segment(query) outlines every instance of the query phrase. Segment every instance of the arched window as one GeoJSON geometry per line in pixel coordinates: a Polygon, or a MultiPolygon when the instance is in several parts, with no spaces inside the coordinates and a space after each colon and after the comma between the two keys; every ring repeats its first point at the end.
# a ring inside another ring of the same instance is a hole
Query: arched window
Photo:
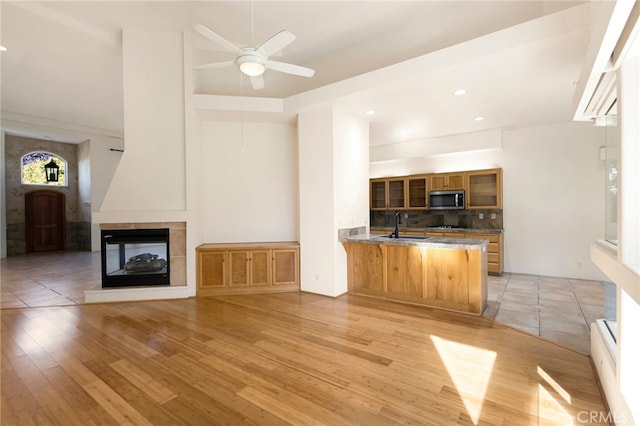
{"type": "Polygon", "coordinates": [[[21,159],[21,180],[22,184],[31,185],[42,185],[67,186],[66,172],[67,170],[67,161],[56,155],[48,152],[36,151],[24,155],[21,159]],[[58,182],[48,182],[45,173],[45,166],[51,159],[59,167],[58,182]]]}

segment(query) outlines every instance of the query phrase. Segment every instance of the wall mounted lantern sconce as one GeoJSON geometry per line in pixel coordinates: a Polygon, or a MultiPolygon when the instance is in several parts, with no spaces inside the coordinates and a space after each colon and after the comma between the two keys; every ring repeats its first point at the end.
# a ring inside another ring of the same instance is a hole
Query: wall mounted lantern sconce
{"type": "Polygon", "coordinates": [[[59,166],[51,159],[49,163],[48,163],[44,166],[45,170],[46,180],[48,182],[58,182],[59,172],[59,166]]]}

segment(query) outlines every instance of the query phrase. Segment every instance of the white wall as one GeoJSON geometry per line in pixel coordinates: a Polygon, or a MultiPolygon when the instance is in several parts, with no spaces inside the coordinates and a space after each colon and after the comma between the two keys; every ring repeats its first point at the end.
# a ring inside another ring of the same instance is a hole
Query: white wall
{"type": "Polygon", "coordinates": [[[505,271],[510,272],[599,280],[605,277],[590,259],[590,244],[604,236],[604,180],[605,164],[599,158],[599,147],[604,145],[605,129],[586,123],[570,122],[502,131],[502,148],[495,148],[495,144],[483,134],[477,150],[437,155],[422,158],[387,160],[371,164],[371,177],[408,173],[481,169],[495,167],[503,167],[503,205],[505,237],[505,271]]]}
{"type": "Polygon", "coordinates": [[[338,228],[369,227],[368,204],[368,146],[369,140],[368,123],[333,106],[323,106],[314,110],[301,112],[298,119],[299,149],[300,208],[301,290],[332,296],[337,296],[347,291],[346,272],[346,253],[338,238],[338,228]]]}
{"type": "Polygon", "coordinates": [[[123,42],[124,124],[126,138],[124,152],[101,208],[101,212],[112,211],[182,211],[186,210],[185,191],[185,127],[183,61],[183,37],[181,32],[166,32],[125,29],[122,36],[123,42]]]}
{"type": "MultiPolygon", "coordinates": [[[[116,151],[111,151],[111,149],[120,150],[124,150],[124,140],[119,138],[100,136],[92,136],[89,142],[90,154],[90,159],[91,203],[91,210],[92,214],[101,210],[103,202],[123,153],[116,151]]],[[[101,249],[100,244],[100,225],[97,223],[92,223],[92,251],[98,251],[101,249]]]]}
{"type": "MultiPolygon", "coordinates": [[[[369,123],[363,119],[339,110],[334,110],[333,119],[333,159],[334,227],[333,236],[337,237],[337,229],[351,228],[364,226],[369,227],[369,192],[368,188],[369,170],[369,123]]],[[[347,292],[347,269],[346,252],[340,242],[335,237],[334,242],[334,253],[333,294],[337,295],[347,292]]]]}
{"type": "Polygon", "coordinates": [[[333,296],[337,294],[334,284],[334,256],[337,233],[333,220],[334,199],[333,194],[333,109],[328,106],[300,113],[298,120],[299,158],[298,162],[299,178],[300,241],[301,247],[300,272],[301,290],[333,296]]]}
{"type": "Polygon", "coordinates": [[[590,260],[590,247],[593,240],[604,238],[604,201],[605,163],[599,159],[599,148],[605,142],[605,129],[585,123],[566,123],[504,132],[504,218],[505,236],[505,262],[508,271],[588,279],[604,279],[603,275],[590,260]]]}
{"type": "Polygon", "coordinates": [[[239,242],[298,241],[298,203],[297,140],[295,124],[273,123],[259,123],[232,121],[199,121],[201,151],[198,165],[201,173],[202,241],[209,243],[220,242],[239,242]]]}

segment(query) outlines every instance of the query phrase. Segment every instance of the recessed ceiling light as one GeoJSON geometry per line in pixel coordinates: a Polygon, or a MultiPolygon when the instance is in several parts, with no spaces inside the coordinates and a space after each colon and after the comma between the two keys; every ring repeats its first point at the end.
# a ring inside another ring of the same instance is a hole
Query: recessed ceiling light
{"type": "Polygon", "coordinates": [[[1,45],[0,46],[0,51],[7,51],[7,48],[1,45]]]}
{"type": "Polygon", "coordinates": [[[455,97],[456,96],[460,96],[466,94],[466,90],[462,89],[459,89],[454,92],[455,97]]]}
{"type": "Polygon", "coordinates": [[[484,120],[484,117],[480,116],[478,116],[473,119],[476,121],[480,121],[484,120]]]}
{"type": "Polygon", "coordinates": [[[373,110],[369,110],[364,114],[371,116],[371,115],[375,115],[376,112],[373,110]]]}

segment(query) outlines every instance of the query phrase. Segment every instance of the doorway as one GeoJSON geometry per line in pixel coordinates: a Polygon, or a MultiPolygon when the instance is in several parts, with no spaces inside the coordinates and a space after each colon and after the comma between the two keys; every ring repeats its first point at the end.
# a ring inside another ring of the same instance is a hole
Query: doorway
{"type": "Polygon", "coordinates": [[[64,250],[66,246],[65,194],[56,191],[48,190],[37,190],[25,194],[26,238],[26,253],[46,251],[64,250]]]}

